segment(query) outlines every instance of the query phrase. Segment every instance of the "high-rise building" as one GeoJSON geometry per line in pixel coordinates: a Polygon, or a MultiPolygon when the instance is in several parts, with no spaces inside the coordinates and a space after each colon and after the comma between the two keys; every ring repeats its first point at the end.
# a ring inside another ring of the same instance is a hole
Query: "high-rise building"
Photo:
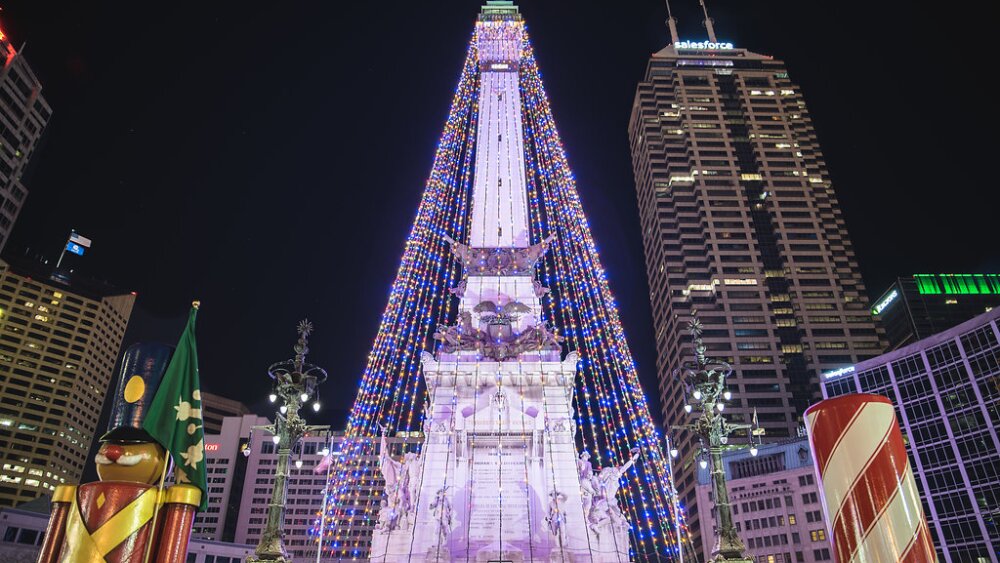
{"type": "Polygon", "coordinates": [[[0,251],[5,244],[27,195],[27,190],[22,182],[22,177],[37,146],[43,131],[53,112],[41,94],[42,86],[22,54],[18,52],[0,28],[0,55],[4,60],[0,75],[0,251]]]}
{"type": "Polygon", "coordinates": [[[859,392],[883,395],[893,402],[906,442],[911,465],[940,561],[947,563],[1000,561],[1000,451],[1000,325],[1000,310],[993,310],[940,333],[833,374],[823,382],[824,397],[832,397],[859,392]]]}
{"type": "MultiPolygon", "coordinates": [[[[266,418],[249,414],[223,418],[220,433],[205,435],[209,493],[207,510],[197,515],[192,534],[194,538],[254,546],[259,542],[271,495],[278,455],[270,434],[259,428],[271,423],[266,418]]],[[[306,560],[315,560],[317,518],[327,491],[328,472],[315,472],[316,467],[323,459],[323,449],[331,447],[336,453],[344,440],[343,432],[335,432],[330,435],[306,436],[293,452],[284,531],[286,535],[285,543],[291,555],[306,560]]],[[[345,520],[335,529],[331,526],[325,530],[323,561],[367,560],[375,522],[364,515],[381,503],[385,483],[378,469],[379,450],[376,446],[374,453],[352,459],[351,505],[344,508],[345,520]]],[[[387,439],[394,456],[406,449],[414,449],[422,440],[421,435],[402,433],[387,439]]]]}
{"type": "Polygon", "coordinates": [[[97,284],[87,284],[84,280],[57,278],[30,265],[16,267],[0,260],[0,451],[3,457],[0,467],[0,506],[14,506],[52,491],[59,484],[77,482],[81,477],[135,299],[135,293],[125,293],[97,284]]]}
{"type": "MultiPolygon", "coordinates": [[[[811,563],[834,560],[823,509],[820,502],[818,481],[808,439],[804,436],[761,446],[756,457],[746,450],[738,450],[722,455],[735,525],[747,548],[747,554],[757,561],[784,563],[811,563]]],[[[699,519],[709,532],[716,518],[710,467],[698,469],[698,506],[701,514],[699,519]]],[[[712,534],[703,533],[701,550],[705,561],[710,561],[715,538],[712,534]]]]}
{"type": "Polygon", "coordinates": [[[1000,305],[1000,274],[916,274],[899,278],[873,303],[872,312],[883,329],[889,344],[888,350],[894,350],[948,329],[1000,305]]]}
{"type": "MultiPolygon", "coordinates": [[[[878,355],[883,350],[856,261],[804,98],[782,61],[714,39],[704,42],[679,41],[672,21],[673,42],[652,56],[635,95],[629,130],[655,331],[660,400],[666,427],[684,422],[684,388],[673,372],[694,354],[684,325],[696,310],[704,327],[703,337],[710,355],[728,360],[735,370],[728,380],[735,397],[726,410],[738,421],[749,422],[755,409],[768,440],[795,437],[805,408],[819,397],[819,374],[878,355]]],[[[678,488],[695,534],[698,529],[694,471],[690,466],[678,475],[678,488]]],[[[691,452],[693,437],[680,436],[681,452],[691,452]]]]}
{"type": "Polygon", "coordinates": [[[201,397],[203,424],[204,430],[206,434],[220,434],[222,431],[222,426],[224,418],[229,417],[242,417],[243,415],[250,414],[250,409],[243,403],[239,401],[203,391],[201,397]]]}

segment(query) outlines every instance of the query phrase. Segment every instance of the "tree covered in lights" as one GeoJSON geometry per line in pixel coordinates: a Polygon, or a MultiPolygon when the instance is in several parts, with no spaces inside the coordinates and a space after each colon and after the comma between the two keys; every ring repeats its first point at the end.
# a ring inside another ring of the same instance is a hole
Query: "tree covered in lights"
{"type": "MultiPolygon", "coordinates": [[[[678,539],[687,536],[672,486],[670,463],[637,376],[636,369],[556,126],[525,25],[510,2],[488,2],[476,25],[431,170],[348,421],[345,440],[332,465],[326,512],[317,526],[323,550],[350,557],[366,554],[357,543],[357,529],[375,527],[380,507],[378,498],[366,503],[364,488],[357,484],[373,478],[380,437],[390,432],[409,436],[423,430],[429,395],[421,362],[422,354],[448,352],[462,346],[441,338],[441,326],[463,327],[458,305],[472,263],[455,250],[472,244],[474,211],[477,168],[484,154],[480,109],[493,106],[483,96],[519,96],[518,152],[509,161],[522,167],[527,226],[523,247],[541,249],[533,270],[542,326],[553,328],[562,358],[578,357],[572,403],[577,451],[589,454],[594,467],[624,468],[617,499],[627,520],[631,556],[636,560],[669,560],[678,558],[678,539]],[[496,49],[497,37],[516,40],[513,54],[492,65],[483,64],[485,48],[496,49]],[[514,72],[509,90],[485,85],[484,76],[499,70],[514,72]]],[[[516,361],[516,349],[510,357],[479,349],[494,362],[516,361]]],[[[502,223],[488,228],[504,233],[502,223]]]]}

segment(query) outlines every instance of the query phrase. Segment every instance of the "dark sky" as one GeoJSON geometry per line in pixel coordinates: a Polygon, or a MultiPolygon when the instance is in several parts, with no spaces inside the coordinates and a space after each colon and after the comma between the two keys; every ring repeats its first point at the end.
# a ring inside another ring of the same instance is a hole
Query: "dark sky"
{"type": "MultiPolygon", "coordinates": [[[[332,373],[322,391],[326,402],[349,408],[357,387],[450,102],[479,2],[59,2],[5,1],[2,26],[39,75],[54,115],[28,181],[30,193],[7,252],[33,251],[55,259],[71,227],[95,241],[80,269],[140,295],[126,343],[142,339],[177,340],[190,300],[203,301],[198,330],[203,388],[261,406],[269,387],[265,367],[291,355],[295,323],[308,316],[316,325],[311,358],[332,373]]],[[[804,90],[871,294],[879,294],[896,275],[921,271],[999,271],[994,221],[997,114],[985,84],[995,74],[989,17],[966,17],[955,4],[920,12],[914,2],[713,1],[711,7],[720,39],[788,61],[791,76],[804,90]]],[[[644,380],[654,378],[653,342],[627,135],[631,101],[650,54],[667,43],[664,6],[657,0],[602,2],[521,1],[559,126],[644,380]]],[[[674,1],[683,38],[704,38],[696,0],[674,1]]]]}

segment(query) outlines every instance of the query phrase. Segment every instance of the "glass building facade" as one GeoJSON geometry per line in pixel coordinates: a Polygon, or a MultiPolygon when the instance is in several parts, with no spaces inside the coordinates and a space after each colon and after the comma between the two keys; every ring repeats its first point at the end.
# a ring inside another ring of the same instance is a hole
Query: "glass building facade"
{"type": "Polygon", "coordinates": [[[907,445],[911,463],[940,561],[949,563],[980,562],[998,562],[1000,550],[1000,442],[997,428],[1000,424],[1000,309],[981,315],[943,332],[857,365],[823,381],[824,397],[832,397],[858,392],[872,393],[886,396],[894,403],[907,445]]]}
{"type": "Polygon", "coordinates": [[[52,114],[52,109],[41,94],[42,86],[23,56],[13,45],[9,39],[0,28],[0,128],[0,250],[4,246],[27,196],[27,189],[22,181],[45,128],[52,114]]]}

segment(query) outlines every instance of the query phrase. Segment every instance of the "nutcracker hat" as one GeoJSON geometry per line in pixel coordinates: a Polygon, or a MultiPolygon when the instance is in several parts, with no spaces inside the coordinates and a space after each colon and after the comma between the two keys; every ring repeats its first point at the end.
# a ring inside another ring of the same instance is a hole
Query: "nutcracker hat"
{"type": "Polygon", "coordinates": [[[173,347],[159,343],[136,343],[129,347],[123,354],[117,378],[117,384],[107,433],[101,437],[102,441],[150,442],[155,440],[141,427],[149,405],[162,381],[163,376],[173,351],[173,347]]]}

